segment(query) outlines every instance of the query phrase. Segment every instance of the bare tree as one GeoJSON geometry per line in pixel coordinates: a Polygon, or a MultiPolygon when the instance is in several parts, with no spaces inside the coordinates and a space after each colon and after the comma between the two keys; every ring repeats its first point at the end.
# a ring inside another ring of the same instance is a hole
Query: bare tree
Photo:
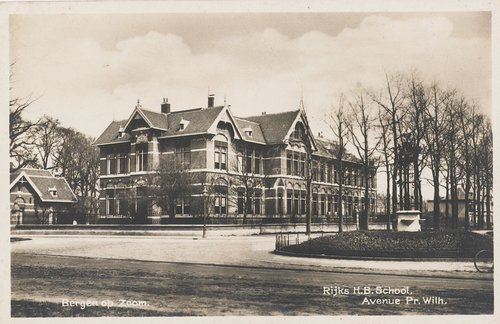
{"type": "Polygon", "coordinates": [[[448,120],[447,126],[444,133],[444,137],[446,142],[445,158],[447,159],[447,172],[449,179],[449,184],[451,200],[451,227],[455,230],[458,226],[458,172],[457,163],[459,151],[462,140],[462,135],[456,121],[458,120],[458,108],[460,104],[460,100],[454,97],[446,101],[445,108],[445,113],[448,120]]]}
{"type": "Polygon", "coordinates": [[[473,131],[472,128],[473,117],[475,114],[475,106],[470,107],[466,102],[464,98],[462,98],[458,113],[461,128],[461,132],[463,136],[463,143],[461,157],[459,164],[462,170],[463,178],[462,176],[463,182],[465,204],[464,209],[464,226],[465,230],[469,230],[469,216],[470,194],[472,186],[472,180],[473,172],[471,160],[472,154],[472,142],[471,140],[473,131]]]}
{"type": "Polygon", "coordinates": [[[408,103],[407,112],[407,123],[406,132],[410,134],[411,144],[414,151],[412,156],[414,184],[414,201],[413,205],[416,210],[422,211],[423,205],[421,182],[421,174],[425,166],[425,156],[426,150],[422,150],[421,148],[424,143],[425,135],[428,128],[427,123],[426,114],[431,99],[422,81],[417,76],[415,72],[412,72],[409,78],[407,88],[408,103]]]}
{"type": "Polygon", "coordinates": [[[235,155],[230,163],[230,168],[236,173],[235,176],[236,182],[233,184],[243,188],[243,224],[246,224],[247,220],[247,214],[251,212],[252,216],[255,212],[252,202],[254,198],[263,188],[266,178],[264,175],[263,168],[263,163],[262,156],[258,157],[254,155],[262,155],[260,148],[255,148],[245,141],[239,141],[234,147],[235,155]]]}
{"type": "Polygon", "coordinates": [[[56,167],[52,162],[55,157],[56,152],[59,146],[62,142],[61,134],[58,130],[61,126],[60,121],[45,114],[32,129],[33,145],[39,158],[40,167],[43,169],[50,169],[56,167]]]}
{"type": "Polygon", "coordinates": [[[392,138],[392,149],[394,160],[392,174],[392,212],[393,214],[392,219],[396,219],[396,213],[398,209],[398,201],[397,184],[399,164],[400,162],[398,156],[398,147],[400,138],[400,121],[402,118],[401,113],[405,104],[403,77],[401,74],[388,75],[386,72],[386,77],[384,95],[377,97],[372,95],[372,98],[378,105],[389,122],[388,124],[392,138]]]}
{"type": "Polygon", "coordinates": [[[349,134],[349,138],[356,150],[363,167],[364,191],[364,209],[362,213],[362,228],[368,230],[368,214],[370,210],[370,203],[369,188],[372,177],[372,170],[375,166],[376,154],[378,148],[383,138],[375,136],[377,116],[377,111],[370,105],[365,102],[364,90],[361,90],[354,102],[348,103],[351,109],[351,113],[346,124],[349,134]]]}
{"type": "Polygon", "coordinates": [[[343,187],[345,175],[344,165],[343,162],[346,157],[346,146],[347,142],[346,140],[349,134],[347,117],[344,113],[344,97],[342,94],[337,107],[332,107],[332,111],[330,115],[330,123],[329,125],[338,144],[333,149],[333,156],[337,163],[337,170],[339,187],[338,202],[339,232],[343,232],[343,224],[344,220],[343,213],[343,187]]]}
{"type": "Polygon", "coordinates": [[[444,111],[445,102],[453,95],[453,91],[442,91],[436,83],[433,83],[430,87],[430,101],[427,107],[426,115],[427,123],[426,122],[427,130],[425,133],[425,138],[427,145],[427,156],[429,160],[429,166],[432,174],[433,196],[433,227],[436,231],[440,226],[440,197],[439,190],[441,181],[440,176],[442,168],[443,151],[444,143],[444,136],[443,134],[446,128],[446,124],[447,120],[444,111]]]}
{"type": "Polygon", "coordinates": [[[10,171],[13,172],[25,167],[34,166],[37,162],[37,158],[35,153],[32,149],[33,142],[33,138],[31,135],[31,131],[38,123],[24,119],[23,114],[28,107],[35,101],[29,97],[27,98],[14,98],[9,101],[9,138],[10,142],[9,147],[9,152],[11,160],[10,171]]]}
{"type": "Polygon", "coordinates": [[[151,185],[149,194],[153,198],[156,205],[158,206],[172,218],[175,218],[175,209],[178,202],[190,196],[193,189],[193,174],[180,167],[172,168],[171,164],[165,158],[161,158],[160,161],[159,166],[150,177],[149,182],[151,185]]]}
{"type": "Polygon", "coordinates": [[[386,179],[386,193],[385,197],[387,224],[387,230],[391,229],[391,170],[391,161],[393,161],[393,157],[391,153],[390,144],[390,131],[389,122],[383,116],[379,108],[378,115],[378,125],[380,129],[379,140],[380,138],[381,145],[379,149],[383,156],[383,162],[385,167],[386,179]]]}

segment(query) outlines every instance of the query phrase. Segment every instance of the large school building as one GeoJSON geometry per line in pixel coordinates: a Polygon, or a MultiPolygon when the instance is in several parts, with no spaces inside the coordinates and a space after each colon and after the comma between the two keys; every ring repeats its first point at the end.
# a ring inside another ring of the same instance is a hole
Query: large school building
{"type": "MultiPolygon", "coordinates": [[[[207,215],[218,220],[241,218],[244,214],[255,219],[263,218],[300,219],[306,214],[306,194],[307,154],[311,151],[312,167],[312,212],[314,220],[325,220],[335,216],[339,206],[338,188],[339,172],[338,162],[334,157],[335,143],[320,136],[313,136],[308,124],[305,112],[301,109],[274,114],[262,114],[250,117],[236,117],[232,113],[229,105],[214,106],[214,97],[210,95],[207,107],[171,112],[169,101],[164,99],[157,112],[145,109],[138,103],[127,120],[113,121],[95,142],[100,150],[100,221],[118,222],[135,217],[142,219],[144,223],[158,223],[167,222],[173,218],[157,204],[150,193],[151,175],[156,173],[160,167],[174,170],[180,167],[186,172],[195,175],[190,194],[176,200],[175,221],[207,215]],[[244,182],[254,178],[251,197],[247,197],[244,182]]],[[[363,201],[364,187],[362,164],[352,154],[346,154],[342,163],[344,171],[344,185],[343,214],[352,217],[364,209],[363,201]]],[[[374,208],[376,185],[375,169],[371,169],[369,178],[370,210],[374,208]]]]}

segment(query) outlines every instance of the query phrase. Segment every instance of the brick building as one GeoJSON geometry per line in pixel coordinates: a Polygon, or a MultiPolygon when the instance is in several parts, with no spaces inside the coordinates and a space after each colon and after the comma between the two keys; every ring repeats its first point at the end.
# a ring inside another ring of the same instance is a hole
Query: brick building
{"type": "Polygon", "coordinates": [[[25,168],[10,174],[10,194],[11,224],[54,224],[62,221],[66,221],[63,216],[72,205],[78,201],[73,192],[64,178],[54,176],[47,170],[31,169],[25,168]]]}
{"type": "MultiPolygon", "coordinates": [[[[312,206],[313,218],[324,219],[334,215],[338,207],[338,168],[332,154],[335,144],[320,136],[313,137],[304,111],[298,110],[241,118],[233,115],[229,106],[214,106],[214,97],[209,95],[207,107],[172,112],[167,99],[161,105],[161,111],[155,112],[144,109],[138,104],[127,120],[111,122],[95,143],[100,149],[100,218],[112,222],[119,222],[124,218],[139,214],[146,216],[146,222],[158,223],[169,218],[155,203],[154,197],[148,197],[149,175],[155,172],[164,158],[168,167],[174,169],[180,165],[189,172],[198,176],[188,197],[177,200],[174,218],[184,220],[208,213],[211,217],[224,218],[242,217],[245,208],[252,218],[300,218],[305,216],[307,152],[311,152],[313,173],[312,206]],[[246,200],[243,179],[247,177],[259,179],[257,188],[252,188],[252,198],[246,200]]],[[[344,201],[344,215],[353,216],[363,209],[363,183],[362,166],[352,155],[348,154],[343,164],[345,172],[344,201]]],[[[375,200],[376,184],[374,168],[369,179],[371,200],[375,200]]]]}

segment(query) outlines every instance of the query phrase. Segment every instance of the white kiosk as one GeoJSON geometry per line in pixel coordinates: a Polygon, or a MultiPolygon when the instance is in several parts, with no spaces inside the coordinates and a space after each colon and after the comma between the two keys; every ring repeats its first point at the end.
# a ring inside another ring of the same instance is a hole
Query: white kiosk
{"type": "Polygon", "coordinates": [[[417,210],[402,210],[397,212],[396,211],[397,219],[397,225],[396,230],[401,231],[416,232],[421,231],[421,222],[424,221],[420,219],[421,212],[417,210]]]}

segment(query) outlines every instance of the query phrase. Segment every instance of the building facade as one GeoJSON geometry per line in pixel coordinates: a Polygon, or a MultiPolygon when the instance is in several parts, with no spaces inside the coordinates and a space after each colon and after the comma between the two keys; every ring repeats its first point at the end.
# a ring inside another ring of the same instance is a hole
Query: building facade
{"type": "MultiPolygon", "coordinates": [[[[299,110],[241,118],[233,115],[229,106],[214,106],[214,97],[209,95],[207,107],[172,112],[167,99],[162,103],[160,113],[144,109],[138,104],[127,120],[112,122],[95,142],[100,150],[100,218],[112,223],[128,218],[137,218],[146,223],[161,223],[173,217],[161,209],[151,194],[152,178],[161,169],[180,170],[191,175],[190,193],[175,200],[175,219],[184,219],[208,215],[219,220],[244,217],[261,218],[299,219],[306,214],[306,176],[312,174],[312,209],[313,219],[326,220],[334,216],[339,207],[338,188],[339,171],[334,155],[335,143],[320,136],[314,138],[309,128],[305,112],[299,110]],[[313,172],[308,173],[309,160],[313,172]]],[[[348,153],[342,163],[344,171],[344,185],[343,214],[352,217],[363,209],[364,182],[361,163],[348,153]]],[[[376,190],[375,169],[371,168],[369,178],[370,210],[373,210],[376,190]]]]}
{"type": "Polygon", "coordinates": [[[67,221],[65,217],[68,210],[73,204],[77,202],[77,198],[64,178],[53,176],[48,170],[30,169],[22,169],[10,174],[10,196],[11,224],[54,224],[67,221]]]}

